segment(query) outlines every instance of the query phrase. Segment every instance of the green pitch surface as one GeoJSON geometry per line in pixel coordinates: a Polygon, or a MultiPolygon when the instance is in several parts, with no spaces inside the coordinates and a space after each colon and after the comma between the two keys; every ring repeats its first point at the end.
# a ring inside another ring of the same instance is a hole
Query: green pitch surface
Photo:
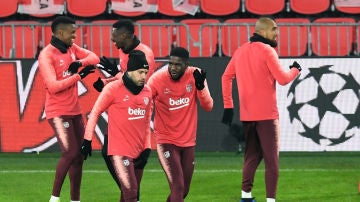
{"type": "MultiPolygon", "coordinates": [[[[358,183],[360,179],[360,152],[337,152],[297,153],[280,153],[280,176],[278,184],[277,202],[359,202],[358,183]]],[[[55,167],[60,154],[56,153],[24,154],[0,153],[0,202],[47,202],[51,192],[55,167]]],[[[197,152],[196,157],[196,165],[190,192],[185,201],[190,202],[239,202],[241,195],[241,170],[243,162],[243,154],[237,155],[233,153],[209,153],[197,152]]],[[[114,202],[119,200],[119,192],[115,183],[107,171],[100,153],[96,153],[85,161],[81,193],[81,202],[114,202]]],[[[145,170],[141,186],[141,202],[165,202],[169,191],[167,181],[157,159],[156,153],[153,151],[145,170]]],[[[264,173],[264,164],[262,163],[257,171],[253,190],[252,192],[258,202],[265,202],[264,173]]],[[[66,177],[61,194],[61,202],[70,202],[69,191],[69,181],[66,177]]]]}

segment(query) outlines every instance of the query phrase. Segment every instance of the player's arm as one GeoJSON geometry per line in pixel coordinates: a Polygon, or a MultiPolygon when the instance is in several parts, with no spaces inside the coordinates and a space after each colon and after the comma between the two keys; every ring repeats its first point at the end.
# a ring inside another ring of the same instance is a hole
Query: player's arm
{"type": "Polygon", "coordinates": [[[49,93],[54,94],[58,93],[66,89],[67,89],[81,79],[80,75],[79,74],[75,74],[62,80],[57,80],[56,75],[55,68],[52,62],[52,57],[48,55],[44,54],[45,55],[40,55],[39,60],[39,71],[43,79],[45,85],[48,90],[49,93]]]}
{"type": "Polygon", "coordinates": [[[152,76],[154,77],[150,77],[147,83],[147,84],[150,88],[152,97],[152,101],[153,103],[157,95],[157,87],[156,83],[160,83],[156,81],[158,77],[159,76],[152,76]]]}
{"type": "Polygon", "coordinates": [[[94,53],[86,49],[80,47],[75,44],[72,45],[75,47],[75,52],[76,58],[79,58],[79,60],[77,61],[81,62],[82,66],[95,65],[99,63],[100,61],[99,57],[94,53]]]}
{"type": "MultiPolygon", "coordinates": [[[[301,70],[301,68],[299,64],[297,62],[295,66],[290,66],[291,67],[296,67],[294,68],[290,68],[290,71],[286,71],[281,67],[280,62],[276,53],[275,50],[272,49],[267,55],[267,65],[271,73],[277,82],[281,85],[285,85],[294,80],[301,70]]],[[[296,63],[292,64],[294,65],[296,63]]]]}
{"type": "Polygon", "coordinates": [[[199,71],[200,70],[196,68],[193,73],[194,78],[195,82],[195,86],[197,90],[197,97],[199,100],[200,106],[206,111],[211,111],[213,107],[213,100],[210,94],[206,79],[206,71],[202,69],[199,71]]]}
{"type": "Polygon", "coordinates": [[[235,53],[232,59],[231,59],[224,72],[222,76],[222,94],[223,98],[224,110],[222,119],[222,123],[229,125],[231,125],[233,117],[234,112],[233,111],[233,107],[232,88],[232,84],[234,77],[235,79],[236,74],[235,67],[236,69],[235,63],[236,59],[235,58],[235,53]]]}
{"type": "Polygon", "coordinates": [[[101,92],[92,109],[89,116],[89,119],[86,126],[85,131],[84,139],[82,145],[80,149],[80,153],[83,155],[85,160],[87,159],[87,156],[91,156],[92,148],[91,144],[92,140],[92,137],[95,132],[95,128],[98,120],[102,112],[103,113],[111,104],[113,99],[112,92],[110,88],[106,88],[101,92]]]}
{"type": "Polygon", "coordinates": [[[148,81],[151,76],[155,71],[156,67],[156,64],[154,54],[151,50],[147,50],[146,53],[145,52],[147,63],[148,61],[149,69],[146,77],[146,81],[148,81]]]}
{"type": "Polygon", "coordinates": [[[233,108],[232,87],[232,82],[236,75],[235,68],[235,59],[231,59],[224,72],[221,79],[222,79],[222,92],[224,108],[233,108]]]}
{"type": "Polygon", "coordinates": [[[99,76],[98,80],[93,83],[93,87],[99,92],[101,92],[104,87],[104,86],[113,81],[119,80],[123,76],[123,72],[121,72],[117,73],[114,77],[112,77],[101,79],[99,76]]]}
{"type": "Polygon", "coordinates": [[[91,141],[92,139],[93,134],[95,133],[95,129],[98,119],[103,112],[110,106],[113,100],[113,88],[104,88],[104,89],[100,94],[97,99],[89,115],[89,119],[86,126],[85,131],[84,139],[91,141]]]}

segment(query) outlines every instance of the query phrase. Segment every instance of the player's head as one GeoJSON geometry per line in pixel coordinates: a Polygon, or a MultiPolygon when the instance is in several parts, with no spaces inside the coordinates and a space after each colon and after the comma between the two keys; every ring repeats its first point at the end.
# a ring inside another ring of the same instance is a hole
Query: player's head
{"type": "Polygon", "coordinates": [[[127,74],[130,79],[138,86],[143,86],[145,83],[146,76],[148,72],[149,66],[144,53],[142,51],[138,50],[134,50],[129,53],[129,59],[127,65],[127,74]]]}
{"type": "Polygon", "coordinates": [[[188,66],[189,54],[189,52],[184,48],[180,47],[176,47],[172,49],[170,53],[170,57],[168,67],[168,71],[170,75],[173,80],[179,80],[184,73],[188,66]]]}
{"type": "Polygon", "coordinates": [[[262,17],[258,19],[255,25],[255,32],[265,38],[276,42],[276,38],[278,34],[278,29],[277,25],[273,19],[266,17],[262,17]]]}
{"type": "Polygon", "coordinates": [[[113,28],[111,36],[111,40],[115,43],[115,46],[119,49],[124,49],[130,43],[131,43],[134,37],[134,25],[132,21],[130,20],[125,19],[123,20],[119,20],[113,24],[113,28]]]}
{"type": "Polygon", "coordinates": [[[76,37],[75,31],[76,33],[76,28],[75,21],[72,19],[68,17],[64,16],[59,16],[52,22],[51,27],[51,28],[53,35],[54,36],[65,43],[66,45],[71,46],[73,43],[76,37]]]}

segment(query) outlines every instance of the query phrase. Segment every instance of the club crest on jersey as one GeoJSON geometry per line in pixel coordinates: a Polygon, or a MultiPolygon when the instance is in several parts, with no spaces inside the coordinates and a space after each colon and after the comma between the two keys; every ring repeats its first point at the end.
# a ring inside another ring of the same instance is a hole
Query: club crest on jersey
{"type": "Polygon", "coordinates": [[[148,97],[144,97],[144,101],[145,105],[148,105],[149,101],[149,98],[148,97]]]}
{"type": "Polygon", "coordinates": [[[125,97],[123,99],[124,102],[128,100],[129,100],[129,96],[127,95],[125,95],[125,97]]]}
{"type": "Polygon", "coordinates": [[[60,67],[64,65],[64,60],[62,59],[60,59],[59,64],[60,67]]]}
{"type": "Polygon", "coordinates": [[[164,94],[169,94],[171,92],[169,88],[165,88],[164,90],[164,94]]]}
{"type": "Polygon", "coordinates": [[[187,92],[191,92],[192,90],[192,85],[191,84],[187,84],[186,86],[186,90],[187,92]]]}

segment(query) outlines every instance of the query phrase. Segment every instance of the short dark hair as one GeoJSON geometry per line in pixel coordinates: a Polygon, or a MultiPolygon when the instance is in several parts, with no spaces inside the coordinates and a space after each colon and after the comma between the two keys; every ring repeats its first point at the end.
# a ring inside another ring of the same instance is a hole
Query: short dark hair
{"type": "Polygon", "coordinates": [[[59,24],[75,24],[75,21],[72,19],[66,16],[60,16],[58,17],[52,22],[51,27],[52,33],[55,33],[57,29],[59,24]]]}
{"type": "Polygon", "coordinates": [[[123,20],[119,20],[113,24],[113,28],[120,29],[124,29],[130,34],[134,34],[135,29],[134,26],[133,22],[131,20],[125,19],[121,19],[123,20]]]}
{"type": "Polygon", "coordinates": [[[170,55],[170,56],[174,56],[179,57],[185,59],[189,59],[189,53],[185,48],[181,47],[175,47],[171,50],[170,55]]]}

